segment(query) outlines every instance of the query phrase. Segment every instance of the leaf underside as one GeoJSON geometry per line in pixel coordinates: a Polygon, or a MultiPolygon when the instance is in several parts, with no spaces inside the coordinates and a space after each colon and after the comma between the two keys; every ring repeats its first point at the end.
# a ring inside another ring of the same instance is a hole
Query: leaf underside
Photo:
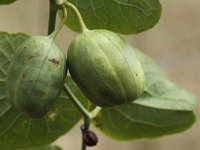
{"type": "Polygon", "coordinates": [[[154,138],[166,135],[174,134],[185,130],[191,126],[195,121],[195,117],[192,111],[178,111],[157,109],[143,106],[137,104],[126,105],[111,109],[104,109],[99,115],[96,119],[94,123],[96,127],[106,135],[114,139],[119,140],[129,140],[145,138],[154,138]]]}

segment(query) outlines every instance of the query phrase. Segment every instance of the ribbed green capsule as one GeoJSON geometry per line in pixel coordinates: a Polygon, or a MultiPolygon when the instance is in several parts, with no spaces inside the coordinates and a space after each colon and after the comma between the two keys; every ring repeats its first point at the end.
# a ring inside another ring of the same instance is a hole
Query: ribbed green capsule
{"type": "Polygon", "coordinates": [[[53,39],[52,39],[47,36],[33,36],[28,39],[17,49],[10,67],[9,67],[6,86],[6,90],[7,98],[11,105],[23,112],[34,118],[39,118],[46,114],[52,106],[60,94],[62,90],[64,82],[66,71],[66,60],[65,55],[61,51],[56,45],[53,39]]]}
{"type": "Polygon", "coordinates": [[[70,45],[68,52],[67,58],[69,67],[69,71],[73,79],[89,100],[95,104],[102,107],[109,107],[126,103],[131,102],[139,97],[143,93],[144,83],[145,79],[143,69],[135,53],[133,48],[129,45],[118,35],[113,32],[106,30],[102,30],[92,30],[86,31],[76,37],[74,41],[70,45]]]}

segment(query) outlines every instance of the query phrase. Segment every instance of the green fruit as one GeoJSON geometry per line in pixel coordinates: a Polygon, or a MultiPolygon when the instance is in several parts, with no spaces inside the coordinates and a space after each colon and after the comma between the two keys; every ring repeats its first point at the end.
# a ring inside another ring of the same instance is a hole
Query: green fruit
{"type": "Polygon", "coordinates": [[[66,59],[64,54],[57,47],[53,39],[52,39],[47,36],[33,36],[26,40],[17,50],[10,67],[9,67],[6,86],[6,92],[8,101],[10,102],[12,106],[34,118],[39,118],[46,114],[52,106],[60,94],[62,90],[64,82],[66,71],[66,59]]]}
{"type": "Polygon", "coordinates": [[[71,44],[68,50],[68,59],[69,71],[73,79],[89,100],[95,104],[104,107],[109,107],[126,103],[131,102],[139,97],[143,93],[144,83],[144,74],[142,66],[137,58],[133,48],[129,45],[118,35],[110,31],[106,30],[92,30],[90,31],[86,31],[79,35],[71,44]]]}

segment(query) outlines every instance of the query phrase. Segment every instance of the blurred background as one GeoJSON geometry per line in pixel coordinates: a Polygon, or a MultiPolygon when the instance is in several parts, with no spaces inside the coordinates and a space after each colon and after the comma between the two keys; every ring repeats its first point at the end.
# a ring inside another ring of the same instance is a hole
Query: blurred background
{"type": "MultiPolygon", "coordinates": [[[[197,106],[199,105],[200,91],[200,34],[200,9],[199,11],[200,1],[195,0],[191,1],[185,0],[161,0],[163,7],[163,12],[159,23],[151,30],[132,36],[126,36],[125,38],[133,45],[153,58],[171,80],[192,93],[197,97],[197,106]]],[[[41,35],[46,34],[47,30],[48,14],[48,0],[19,0],[12,5],[4,6],[0,6],[0,31],[17,32],[24,32],[33,35],[41,35]]],[[[200,110],[196,107],[197,120],[193,127],[182,133],[157,139],[122,142],[112,140],[106,137],[99,132],[97,132],[100,140],[97,146],[93,148],[87,148],[90,150],[108,150],[112,149],[117,150],[167,150],[171,149],[176,150],[200,150],[200,126],[199,128],[200,123],[199,118],[200,110]]],[[[55,143],[61,146],[65,150],[80,150],[81,142],[81,134],[79,128],[81,122],[64,136],[60,137],[55,143]]],[[[60,48],[66,53],[69,44],[76,34],[66,28],[65,27],[58,37],[57,42],[60,48]]]]}

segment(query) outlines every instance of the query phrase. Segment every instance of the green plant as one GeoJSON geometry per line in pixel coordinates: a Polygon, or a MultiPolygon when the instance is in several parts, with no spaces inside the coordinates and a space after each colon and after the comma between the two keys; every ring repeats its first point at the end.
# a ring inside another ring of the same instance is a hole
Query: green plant
{"type": "MultiPolygon", "coordinates": [[[[103,133],[111,138],[118,140],[129,140],[145,138],[153,138],[176,133],[186,130],[195,122],[195,116],[193,112],[195,104],[195,98],[188,92],[178,87],[167,79],[161,72],[153,60],[135,48],[132,48],[113,32],[124,34],[135,34],[149,29],[157,23],[161,14],[161,6],[158,0],[137,1],[107,0],[103,3],[99,0],[92,1],[86,0],[50,0],[50,7],[48,32],[49,36],[32,37],[23,33],[11,34],[4,32],[0,32],[0,123],[0,146],[2,150],[9,150],[13,149],[20,150],[59,150],[60,148],[49,145],[55,140],[62,135],[67,133],[82,117],[84,122],[81,128],[83,136],[82,150],[85,150],[87,146],[94,146],[98,140],[94,132],[89,129],[90,124],[94,125],[103,133]],[[69,67],[68,76],[70,72],[72,77],[66,76],[65,59],[63,55],[54,43],[54,40],[64,25],[77,32],[81,32],[70,46],[67,58],[69,67]],[[40,81],[45,81],[32,84],[21,79],[25,71],[32,72],[31,77],[35,75],[40,81]],[[49,68],[49,65],[58,65],[58,60],[53,58],[51,63],[44,53],[50,53],[53,57],[57,55],[60,61],[64,61],[58,71],[53,71],[55,66],[49,68]],[[33,53],[37,54],[42,58],[34,63],[29,63],[25,56],[33,53]],[[102,108],[95,105],[106,106],[102,100],[108,99],[112,101],[111,108],[102,108]],[[56,15],[60,9],[60,16],[62,19],[59,25],[55,28],[56,15]],[[129,103],[112,107],[116,104],[120,104],[116,100],[118,97],[122,102],[129,101],[129,103]],[[88,61],[89,57],[96,58],[96,62],[88,61]],[[114,68],[114,75],[110,75],[109,69],[114,68]],[[36,85],[43,87],[35,92],[31,89],[37,89],[36,85]],[[102,49],[107,51],[105,55],[99,53],[102,49]],[[36,106],[28,104],[33,102],[36,97],[36,106]],[[137,76],[128,76],[129,73],[137,73],[137,76]],[[122,64],[129,64],[130,69],[128,69],[122,64]],[[118,61],[112,61],[112,57],[116,57],[118,61]],[[25,49],[30,43],[29,52],[25,49]],[[94,76],[100,75],[96,78],[91,75],[95,71],[94,76]],[[41,73],[33,73],[39,69],[41,73]],[[118,63],[121,56],[123,61],[118,63]],[[43,105],[42,100],[48,102],[43,105]],[[41,110],[37,108],[42,104],[41,110]],[[45,47],[50,47],[49,52],[45,47]],[[124,68],[125,75],[121,72],[124,68]],[[136,84],[131,84],[134,79],[136,84]],[[134,87],[139,88],[139,93],[134,87]],[[23,93],[17,94],[16,90],[23,93]],[[109,39],[111,42],[104,42],[109,39]],[[36,120],[35,117],[42,117],[36,120]],[[117,93],[119,88],[121,93],[117,93]],[[84,54],[86,51],[91,53],[84,54]],[[122,89],[119,82],[123,85],[122,89]],[[108,46],[113,48],[104,48],[108,46]],[[122,97],[127,94],[126,98],[122,97]],[[108,63],[104,63],[107,59],[108,63]],[[47,94],[47,98],[43,97],[47,94]]],[[[0,4],[8,4],[14,2],[10,0],[3,0],[0,4]]]]}

